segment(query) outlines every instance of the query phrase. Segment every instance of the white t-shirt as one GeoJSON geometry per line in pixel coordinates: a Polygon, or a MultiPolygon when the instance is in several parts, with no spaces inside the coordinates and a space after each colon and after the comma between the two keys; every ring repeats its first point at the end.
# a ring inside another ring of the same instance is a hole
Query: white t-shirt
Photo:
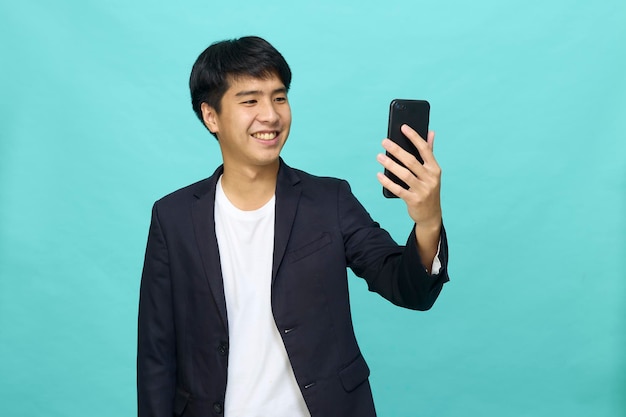
{"type": "Polygon", "coordinates": [[[226,417],[311,417],[297,383],[283,343],[275,324],[271,307],[271,276],[274,245],[275,196],[262,207],[252,211],[244,211],[237,208],[229,201],[223,191],[220,178],[217,185],[215,203],[215,225],[223,277],[229,328],[229,352],[228,375],[224,411],[226,417]]]}

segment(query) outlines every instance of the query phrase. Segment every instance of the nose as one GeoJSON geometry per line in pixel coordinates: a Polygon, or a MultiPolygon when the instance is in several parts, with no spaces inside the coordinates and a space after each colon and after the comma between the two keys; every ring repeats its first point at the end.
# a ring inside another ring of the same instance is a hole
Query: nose
{"type": "Polygon", "coordinates": [[[270,124],[276,123],[279,119],[279,115],[275,108],[275,103],[271,100],[265,101],[265,99],[259,107],[259,111],[258,116],[259,121],[270,124]]]}

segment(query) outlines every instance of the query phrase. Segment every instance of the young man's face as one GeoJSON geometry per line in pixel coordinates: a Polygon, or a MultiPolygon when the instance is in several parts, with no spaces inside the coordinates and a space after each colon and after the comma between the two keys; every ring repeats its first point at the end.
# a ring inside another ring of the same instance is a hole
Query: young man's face
{"type": "Polygon", "coordinates": [[[254,166],[258,167],[277,164],[280,152],[288,137],[291,121],[291,113],[285,87],[278,76],[274,75],[264,79],[248,77],[229,78],[229,87],[221,101],[221,110],[219,114],[205,103],[201,104],[205,123],[210,130],[217,134],[225,166],[238,166],[242,168],[254,166]]]}

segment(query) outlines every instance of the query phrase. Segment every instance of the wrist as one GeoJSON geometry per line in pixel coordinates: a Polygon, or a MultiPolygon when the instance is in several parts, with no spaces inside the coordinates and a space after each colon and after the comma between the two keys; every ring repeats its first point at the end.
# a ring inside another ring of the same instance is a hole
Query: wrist
{"type": "Polygon", "coordinates": [[[415,226],[416,232],[419,230],[425,233],[431,232],[432,233],[439,232],[441,227],[442,222],[442,218],[440,215],[426,220],[422,220],[415,222],[415,226]]]}

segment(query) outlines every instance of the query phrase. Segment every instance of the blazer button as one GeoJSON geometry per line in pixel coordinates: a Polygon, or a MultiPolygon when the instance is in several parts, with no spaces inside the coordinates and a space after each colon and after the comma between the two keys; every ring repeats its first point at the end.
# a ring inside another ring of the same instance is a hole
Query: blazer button
{"type": "Polygon", "coordinates": [[[221,342],[218,347],[218,353],[222,356],[226,356],[228,353],[228,346],[227,342],[221,342]]]}
{"type": "Polygon", "coordinates": [[[215,402],[213,405],[213,411],[217,414],[222,414],[223,412],[223,406],[221,402],[215,402]]]}

